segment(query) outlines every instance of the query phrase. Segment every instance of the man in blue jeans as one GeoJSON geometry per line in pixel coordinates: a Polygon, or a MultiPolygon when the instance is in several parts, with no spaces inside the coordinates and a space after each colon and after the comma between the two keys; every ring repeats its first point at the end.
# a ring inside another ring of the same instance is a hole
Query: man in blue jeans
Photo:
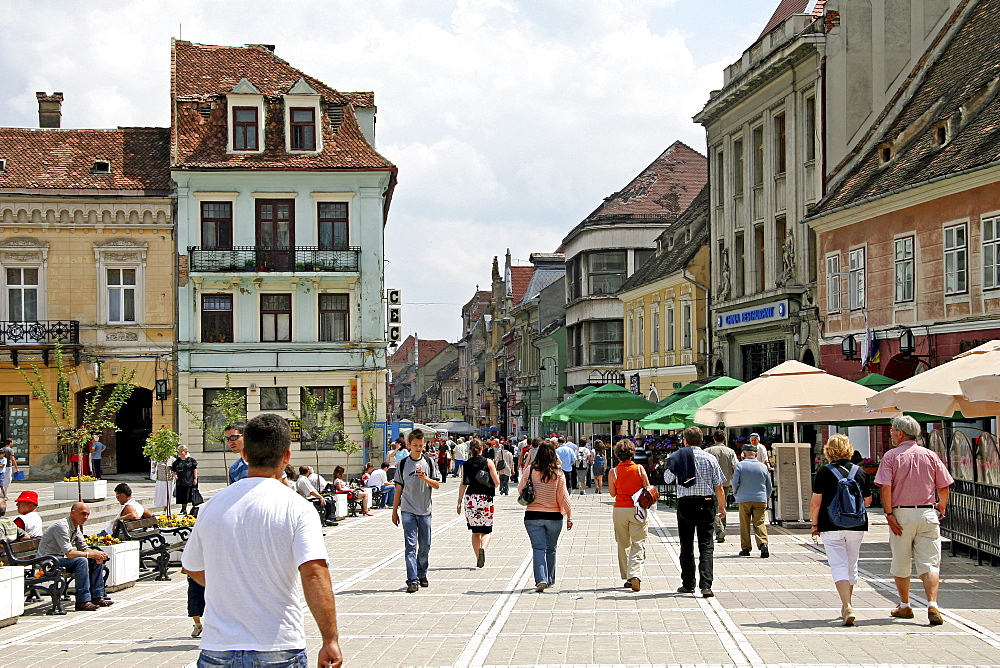
{"type": "Polygon", "coordinates": [[[51,556],[56,557],[61,567],[73,573],[76,590],[76,601],[75,610],[80,611],[93,611],[112,605],[113,601],[105,597],[104,564],[109,555],[101,550],[87,546],[82,529],[90,515],[90,510],[86,503],[76,502],[71,507],[70,515],[54,522],[45,531],[39,543],[37,553],[42,556],[51,556]]]}
{"type": "Polygon", "coordinates": [[[392,521],[398,527],[402,521],[404,536],[405,558],[407,572],[406,593],[415,593],[419,588],[428,586],[427,573],[431,540],[431,522],[432,490],[440,487],[436,465],[432,458],[424,454],[425,440],[421,430],[413,429],[407,438],[409,455],[401,460],[397,467],[395,477],[396,494],[393,503],[392,521]]]}

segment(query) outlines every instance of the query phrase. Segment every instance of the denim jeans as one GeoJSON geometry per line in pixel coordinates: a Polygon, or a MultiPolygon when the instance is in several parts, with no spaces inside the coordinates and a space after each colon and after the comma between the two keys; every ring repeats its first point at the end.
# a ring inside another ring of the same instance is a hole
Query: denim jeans
{"type": "Polygon", "coordinates": [[[680,545],[681,578],[683,586],[694,589],[695,583],[694,539],[697,532],[698,550],[699,554],[698,567],[699,589],[711,589],[714,577],[714,519],[716,512],[715,500],[698,497],[682,497],[678,499],[677,510],[678,534],[680,545]]]}
{"type": "Polygon", "coordinates": [[[202,650],[197,661],[197,668],[308,668],[308,660],[305,648],[300,650],[274,651],[231,650],[220,651],[202,650]]]}
{"type": "Polygon", "coordinates": [[[76,590],[75,599],[77,603],[81,603],[104,598],[105,594],[104,565],[85,557],[78,557],[74,558],[58,558],[59,565],[73,574],[76,590]]]}
{"type": "Polygon", "coordinates": [[[393,505],[395,493],[395,485],[381,485],[382,499],[379,507],[382,508],[390,507],[393,505]]]}
{"type": "Polygon", "coordinates": [[[429,560],[429,553],[431,541],[431,514],[419,515],[403,511],[401,515],[401,522],[404,533],[405,559],[407,574],[407,583],[415,582],[422,578],[426,578],[429,560]]]}
{"type": "Polygon", "coordinates": [[[556,546],[562,527],[562,520],[549,519],[525,519],[524,524],[532,547],[534,579],[536,584],[544,582],[551,586],[555,584],[556,556],[556,546]]]}

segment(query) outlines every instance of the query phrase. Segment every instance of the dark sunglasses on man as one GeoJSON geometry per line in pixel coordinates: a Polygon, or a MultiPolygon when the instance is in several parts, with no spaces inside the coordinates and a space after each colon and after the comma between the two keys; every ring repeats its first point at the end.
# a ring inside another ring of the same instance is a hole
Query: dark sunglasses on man
{"type": "Polygon", "coordinates": [[[232,442],[237,440],[241,438],[243,434],[236,434],[232,435],[229,435],[225,437],[226,440],[232,442]]]}

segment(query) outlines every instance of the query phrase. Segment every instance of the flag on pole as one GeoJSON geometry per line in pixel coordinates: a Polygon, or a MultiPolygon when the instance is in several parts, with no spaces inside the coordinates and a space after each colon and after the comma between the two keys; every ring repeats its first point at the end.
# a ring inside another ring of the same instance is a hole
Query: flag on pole
{"type": "Polygon", "coordinates": [[[861,346],[861,366],[863,370],[875,371],[880,361],[879,348],[877,335],[869,325],[867,319],[867,314],[865,314],[865,324],[866,334],[861,346]]]}

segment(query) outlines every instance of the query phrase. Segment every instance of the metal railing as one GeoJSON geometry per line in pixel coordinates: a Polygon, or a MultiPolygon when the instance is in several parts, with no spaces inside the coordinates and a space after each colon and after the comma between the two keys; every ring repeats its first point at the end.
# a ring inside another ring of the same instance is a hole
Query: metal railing
{"type": "Polygon", "coordinates": [[[0,345],[44,345],[67,344],[72,345],[79,344],[79,321],[71,320],[63,321],[55,320],[21,322],[17,321],[0,321],[0,345]]]}
{"type": "Polygon", "coordinates": [[[188,247],[190,272],[252,273],[273,271],[288,272],[358,272],[360,264],[360,248],[354,247],[343,249],[322,249],[318,247],[302,246],[286,249],[273,249],[250,246],[240,246],[227,249],[206,249],[199,247],[188,247]]]}

